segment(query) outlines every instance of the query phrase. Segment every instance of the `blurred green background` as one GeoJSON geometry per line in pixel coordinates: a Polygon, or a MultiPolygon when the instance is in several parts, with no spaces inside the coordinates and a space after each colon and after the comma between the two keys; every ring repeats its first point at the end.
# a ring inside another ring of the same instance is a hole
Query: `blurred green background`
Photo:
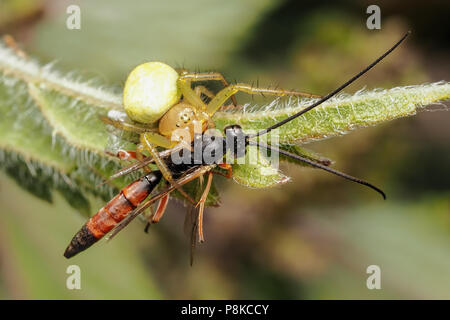
{"type": "MultiPolygon", "coordinates": [[[[335,160],[337,168],[381,186],[389,196],[385,202],[371,191],[322,172],[285,165],[282,169],[293,178],[291,183],[271,190],[249,190],[231,181],[217,179],[223,201],[220,208],[207,209],[205,220],[206,243],[198,246],[194,266],[189,266],[189,241],[183,232],[184,208],[178,203],[171,203],[163,220],[145,235],[143,225],[136,221],[111,243],[101,243],[69,261],[61,256],[68,242],[85,220],[56,193],[52,204],[42,201],[25,192],[4,174],[0,173],[0,299],[53,299],[187,299],[191,298],[298,299],[450,299],[450,112],[423,112],[412,118],[400,119],[378,127],[359,130],[346,136],[308,145],[312,149],[335,160]],[[66,268],[72,264],[80,265],[82,276],[82,290],[66,290],[66,268]],[[381,290],[368,290],[366,268],[373,263],[381,268],[381,290]]],[[[387,48],[408,29],[414,33],[404,46],[346,91],[353,92],[362,88],[384,88],[450,79],[448,1],[291,1],[248,0],[138,1],[101,0],[87,1],[0,0],[0,33],[13,35],[28,53],[44,62],[57,61],[56,68],[65,71],[78,70],[82,75],[98,77],[104,83],[120,89],[131,67],[145,61],[160,60],[174,66],[194,70],[223,72],[229,79],[269,86],[275,85],[324,95],[355,73],[387,48]],[[81,7],[81,30],[67,30],[66,9],[72,3],[81,7]],[[381,7],[381,30],[368,30],[366,9],[372,3],[381,7]]],[[[270,99],[254,98],[253,103],[268,103],[270,99]]],[[[238,95],[239,102],[252,101],[244,95],[238,95]]]]}

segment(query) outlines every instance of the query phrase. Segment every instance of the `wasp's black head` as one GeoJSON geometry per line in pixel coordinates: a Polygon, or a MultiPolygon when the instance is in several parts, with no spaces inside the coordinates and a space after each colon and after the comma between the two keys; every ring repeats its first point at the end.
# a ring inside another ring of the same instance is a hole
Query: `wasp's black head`
{"type": "Polygon", "coordinates": [[[245,156],[246,147],[248,144],[248,137],[242,130],[241,126],[235,124],[235,125],[226,126],[224,130],[226,138],[226,150],[230,152],[235,158],[240,158],[245,156]]]}

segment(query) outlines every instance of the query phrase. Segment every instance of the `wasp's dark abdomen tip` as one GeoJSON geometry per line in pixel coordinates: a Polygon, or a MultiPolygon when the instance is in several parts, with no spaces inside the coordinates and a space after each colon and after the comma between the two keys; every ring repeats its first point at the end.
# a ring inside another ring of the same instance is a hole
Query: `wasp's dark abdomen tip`
{"type": "Polygon", "coordinates": [[[66,249],[64,253],[64,257],[68,259],[74,256],[80,252],[83,251],[91,246],[96,242],[98,241],[98,240],[87,227],[85,224],[75,236],[74,236],[69,245],[66,249]]]}

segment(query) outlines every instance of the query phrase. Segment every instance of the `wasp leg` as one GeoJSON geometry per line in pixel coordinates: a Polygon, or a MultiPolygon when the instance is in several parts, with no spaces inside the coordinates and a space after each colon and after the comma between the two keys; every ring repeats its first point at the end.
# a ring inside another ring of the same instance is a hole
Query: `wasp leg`
{"type": "Polygon", "coordinates": [[[145,221],[146,219],[146,224],[144,228],[144,232],[147,233],[148,233],[149,228],[151,223],[151,219],[154,215],[155,214],[152,207],[150,206],[149,205],[148,212],[143,214],[145,221]]]}
{"type": "Polygon", "coordinates": [[[186,193],[182,189],[173,178],[171,173],[162,158],[161,159],[157,150],[149,140],[149,136],[146,132],[145,134],[141,134],[141,143],[154,159],[156,164],[160,170],[164,178],[173,186],[190,202],[195,204],[195,201],[186,193]]]}
{"type": "Polygon", "coordinates": [[[169,193],[162,198],[161,199],[159,203],[156,211],[151,220],[151,223],[158,223],[164,214],[169,200],[169,193]]]}
{"type": "MultiPolygon", "coordinates": [[[[180,76],[180,78],[184,81],[186,80],[190,82],[207,81],[220,81],[225,87],[229,87],[229,85],[230,85],[226,79],[221,73],[216,72],[213,72],[209,73],[185,73],[180,76]]],[[[237,102],[235,97],[234,96],[230,96],[234,106],[237,106],[237,102]]]]}
{"type": "Polygon", "coordinates": [[[147,218],[147,222],[145,227],[144,230],[145,233],[148,233],[148,230],[151,224],[158,223],[164,214],[165,211],[169,200],[169,194],[168,194],[164,196],[164,197],[160,199],[156,212],[152,213],[152,215],[151,216],[147,218]]]}
{"type": "Polygon", "coordinates": [[[259,88],[247,84],[239,83],[237,84],[230,85],[219,92],[216,95],[209,103],[207,107],[207,113],[211,116],[231,97],[238,92],[243,92],[247,93],[251,95],[262,94],[273,95],[282,97],[285,96],[298,96],[312,98],[320,98],[321,96],[303,92],[295,91],[281,89],[259,88]]]}
{"type": "Polygon", "coordinates": [[[210,190],[213,176],[212,172],[208,172],[208,178],[206,186],[202,195],[199,201],[195,207],[199,206],[198,223],[198,230],[199,242],[204,242],[203,225],[203,214],[206,200],[210,190]]]}
{"type": "Polygon", "coordinates": [[[220,172],[213,172],[215,173],[223,176],[229,179],[232,177],[232,168],[231,164],[223,163],[222,164],[218,164],[219,167],[225,170],[227,170],[227,172],[228,173],[224,174],[220,172]]]}
{"type": "Polygon", "coordinates": [[[227,172],[226,174],[219,171],[213,171],[213,174],[219,175],[224,177],[228,179],[229,178],[231,178],[229,174],[227,172]]]}

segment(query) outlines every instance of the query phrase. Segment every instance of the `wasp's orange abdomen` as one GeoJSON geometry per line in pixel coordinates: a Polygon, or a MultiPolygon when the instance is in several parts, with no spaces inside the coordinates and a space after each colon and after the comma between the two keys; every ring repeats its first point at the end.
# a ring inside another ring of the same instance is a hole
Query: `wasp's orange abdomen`
{"type": "Polygon", "coordinates": [[[134,205],[129,202],[122,192],[121,193],[113,198],[109,203],[105,205],[104,209],[108,211],[112,218],[117,222],[121,221],[127,216],[130,211],[134,209],[134,205]]]}
{"type": "Polygon", "coordinates": [[[100,239],[131,213],[141,202],[145,200],[161,180],[162,176],[159,171],[155,171],[148,174],[142,178],[134,182],[122,189],[120,193],[112,199],[92,217],[89,220],[73,238],[66,250],[63,256],[69,258],[88,248],[100,239]]]}

